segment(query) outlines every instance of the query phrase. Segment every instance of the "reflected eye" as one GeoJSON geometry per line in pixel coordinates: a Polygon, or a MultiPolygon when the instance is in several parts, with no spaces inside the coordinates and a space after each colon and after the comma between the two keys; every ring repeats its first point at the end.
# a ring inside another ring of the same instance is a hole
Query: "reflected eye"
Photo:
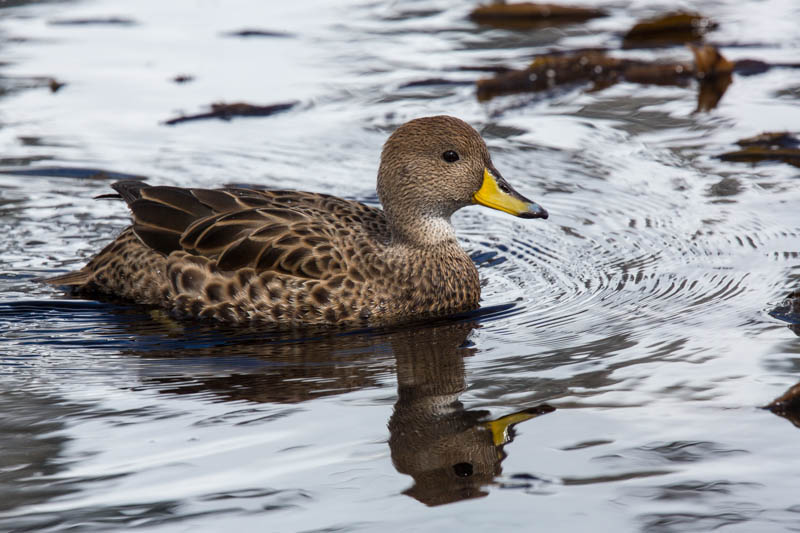
{"type": "Polygon", "coordinates": [[[448,151],[443,152],[442,157],[446,162],[451,163],[456,161],[460,159],[458,153],[452,150],[448,150],[448,151]]]}
{"type": "Polygon", "coordinates": [[[470,477],[473,473],[473,465],[466,462],[456,464],[452,467],[455,473],[459,477],[470,477]]]}

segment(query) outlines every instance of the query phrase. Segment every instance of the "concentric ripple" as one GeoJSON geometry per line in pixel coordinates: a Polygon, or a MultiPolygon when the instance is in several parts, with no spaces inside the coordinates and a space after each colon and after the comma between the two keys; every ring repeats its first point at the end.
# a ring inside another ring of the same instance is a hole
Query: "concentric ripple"
{"type": "Polygon", "coordinates": [[[646,202],[632,194],[619,191],[607,197],[603,211],[580,209],[566,197],[549,198],[547,204],[554,216],[544,223],[523,222],[479,213],[467,218],[461,234],[484,278],[483,305],[514,304],[514,330],[506,333],[509,339],[517,335],[520,327],[547,329],[549,343],[556,344],[575,332],[591,332],[607,336],[626,331],[640,337],[653,328],[681,328],[712,327],[715,320],[733,325],[750,323],[765,305],[765,289],[779,287],[783,280],[764,262],[768,256],[780,261],[788,252],[781,247],[800,236],[800,229],[776,230],[777,225],[764,219],[764,213],[739,212],[732,218],[725,209],[710,205],[703,212],[711,216],[685,219],[667,201],[651,195],[646,202]],[[492,237],[486,237],[487,225],[492,226],[492,237]]]}

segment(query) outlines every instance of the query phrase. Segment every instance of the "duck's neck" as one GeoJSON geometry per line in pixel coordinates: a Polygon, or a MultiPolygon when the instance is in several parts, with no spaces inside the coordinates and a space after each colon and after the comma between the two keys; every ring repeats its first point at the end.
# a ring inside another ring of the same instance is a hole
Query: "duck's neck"
{"type": "Polygon", "coordinates": [[[426,208],[395,210],[384,204],[384,212],[392,234],[392,246],[410,247],[418,249],[436,248],[451,243],[457,245],[457,241],[455,231],[450,221],[451,210],[443,211],[432,206],[423,206],[426,208]]]}
{"type": "Polygon", "coordinates": [[[453,245],[458,246],[455,231],[449,219],[440,217],[421,217],[416,219],[410,224],[404,224],[390,223],[392,234],[392,246],[408,247],[418,249],[430,249],[453,245]]]}

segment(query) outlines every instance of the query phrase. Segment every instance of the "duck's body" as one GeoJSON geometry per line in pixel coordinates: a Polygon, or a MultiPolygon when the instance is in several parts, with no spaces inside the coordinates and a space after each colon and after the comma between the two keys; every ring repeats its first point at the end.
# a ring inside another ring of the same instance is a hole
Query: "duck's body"
{"type": "Polygon", "coordinates": [[[213,318],[230,323],[263,322],[289,326],[319,324],[388,323],[411,319],[445,315],[476,308],[481,295],[477,269],[457,241],[449,219],[452,212],[466,204],[481,203],[526,217],[547,217],[546,211],[512,191],[491,165],[485,145],[476,132],[462,121],[447,116],[415,120],[399,128],[385,144],[377,187],[385,210],[327,195],[295,191],[267,191],[231,188],[215,190],[149,186],[137,181],[118,182],[112,186],[130,206],[135,222],[80,270],[48,280],[51,284],[68,285],[83,294],[101,293],[170,309],[180,316],[213,318]]]}

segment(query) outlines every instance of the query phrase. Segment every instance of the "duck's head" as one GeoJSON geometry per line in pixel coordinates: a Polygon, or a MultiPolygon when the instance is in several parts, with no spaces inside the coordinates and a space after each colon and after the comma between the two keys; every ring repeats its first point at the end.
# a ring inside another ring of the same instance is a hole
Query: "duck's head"
{"type": "Polygon", "coordinates": [[[465,122],[451,116],[435,116],[413,120],[402,125],[391,135],[383,147],[377,185],[378,194],[396,237],[429,242],[453,237],[449,222],[450,216],[457,210],[468,205],[479,204],[523,218],[548,218],[548,212],[536,203],[529,200],[514,190],[494,167],[487,148],[479,133],[465,122]]]}

